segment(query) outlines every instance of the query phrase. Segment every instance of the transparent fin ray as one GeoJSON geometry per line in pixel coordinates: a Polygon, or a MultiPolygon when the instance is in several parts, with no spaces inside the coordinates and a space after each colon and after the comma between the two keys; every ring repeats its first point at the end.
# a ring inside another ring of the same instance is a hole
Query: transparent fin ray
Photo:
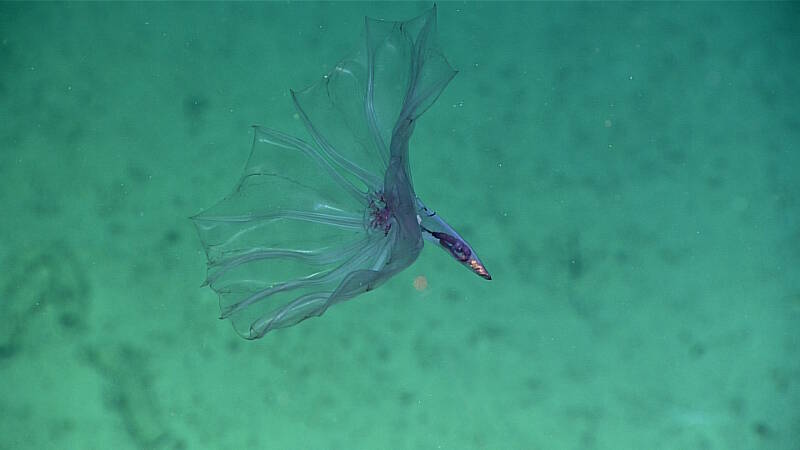
{"type": "Polygon", "coordinates": [[[295,108],[309,135],[308,142],[267,127],[255,127],[253,147],[240,180],[230,194],[214,206],[193,218],[209,262],[206,284],[219,294],[221,316],[230,319],[243,338],[256,339],[272,330],[291,326],[305,319],[323,314],[329,307],[373,289],[416,260],[424,242],[416,214],[415,196],[407,165],[408,144],[416,119],[433,104],[456,73],[438,48],[435,7],[418,17],[401,23],[365,18],[365,39],[363,47],[334,66],[333,70],[307,89],[291,93],[295,108]]]}

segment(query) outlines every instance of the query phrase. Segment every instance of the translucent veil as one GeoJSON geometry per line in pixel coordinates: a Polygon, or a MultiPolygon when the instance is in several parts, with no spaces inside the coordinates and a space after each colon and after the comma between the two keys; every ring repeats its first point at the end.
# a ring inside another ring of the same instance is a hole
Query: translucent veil
{"type": "Polygon", "coordinates": [[[366,18],[366,47],[340,62],[329,74],[304,91],[292,92],[293,101],[311,139],[305,141],[266,127],[256,127],[253,146],[244,173],[232,193],[214,206],[193,218],[209,262],[206,283],[219,294],[221,317],[231,319],[238,334],[253,340],[274,329],[291,326],[309,317],[322,315],[328,307],[374,288],[415,260],[423,244],[418,232],[411,239],[398,237],[398,227],[374,227],[374,215],[382,206],[381,197],[390,160],[400,158],[407,171],[408,139],[414,126],[408,125],[431,105],[455,74],[436,45],[436,12],[435,7],[418,17],[404,22],[389,22],[366,18]]]}

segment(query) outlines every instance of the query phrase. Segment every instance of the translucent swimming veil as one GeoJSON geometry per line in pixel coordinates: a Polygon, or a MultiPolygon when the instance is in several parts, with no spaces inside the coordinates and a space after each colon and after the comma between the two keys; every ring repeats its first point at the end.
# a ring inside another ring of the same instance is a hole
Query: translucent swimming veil
{"type": "Polygon", "coordinates": [[[207,285],[219,294],[221,318],[230,318],[240,336],[254,340],[275,329],[292,326],[310,317],[321,315],[331,306],[371,290],[415,262],[426,240],[434,243],[479,276],[491,280],[489,273],[468,243],[415,195],[409,171],[408,147],[417,119],[433,104],[456,73],[437,46],[436,6],[418,17],[401,23],[365,18],[366,46],[337,64],[333,70],[306,90],[291,93],[295,108],[310,137],[306,141],[266,127],[255,127],[255,140],[244,172],[232,193],[212,207],[193,218],[208,259],[207,285]]]}

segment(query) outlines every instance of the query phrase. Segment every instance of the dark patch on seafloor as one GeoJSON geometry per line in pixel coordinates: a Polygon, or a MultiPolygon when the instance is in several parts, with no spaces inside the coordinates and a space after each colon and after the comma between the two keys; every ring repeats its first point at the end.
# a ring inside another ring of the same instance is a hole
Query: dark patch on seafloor
{"type": "Polygon", "coordinates": [[[23,348],[34,330],[41,329],[55,330],[58,334],[77,339],[88,328],[85,318],[90,305],[90,285],[80,262],[70,247],[62,242],[38,244],[34,247],[25,247],[11,253],[3,264],[5,271],[4,278],[0,283],[0,293],[3,299],[6,326],[0,330],[0,360],[11,358],[23,348]]]}
{"type": "Polygon", "coordinates": [[[119,418],[126,432],[137,448],[181,450],[186,448],[186,443],[172,435],[160,407],[157,397],[153,391],[153,378],[148,369],[148,356],[142,351],[126,343],[117,346],[87,347],[83,353],[83,360],[105,380],[104,390],[107,408],[119,418]]]}

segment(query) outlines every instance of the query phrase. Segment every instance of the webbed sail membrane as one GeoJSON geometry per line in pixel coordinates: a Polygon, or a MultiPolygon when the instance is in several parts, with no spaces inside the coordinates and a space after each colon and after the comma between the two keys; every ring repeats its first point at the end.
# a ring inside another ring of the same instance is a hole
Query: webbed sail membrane
{"type": "Polygon", "coordinates": [[[416,260],[422,245],[408,168],[408,142],[416,120],[436,99],[455,73],[436,46],[436,7],[406,22],[389,22],[366,18],[366,47],[338,63],[331,72],[306,90],[291,93],[295,107],[311,138],[305,141],[266,127],[256,127],[253,146],[244,173],[232,193],[213,207],[192,218],[203,243],[208,262],[207,284],[220,295],[221,317],[231,319],[236,330],[245,338],[255,339],[274,329],[291,326],[309,317],[322,315],[330,306],[372,289],[416,260]],[[411,209],[394,208],[402,203],[397,196],[413,199],[411,209]]]}

